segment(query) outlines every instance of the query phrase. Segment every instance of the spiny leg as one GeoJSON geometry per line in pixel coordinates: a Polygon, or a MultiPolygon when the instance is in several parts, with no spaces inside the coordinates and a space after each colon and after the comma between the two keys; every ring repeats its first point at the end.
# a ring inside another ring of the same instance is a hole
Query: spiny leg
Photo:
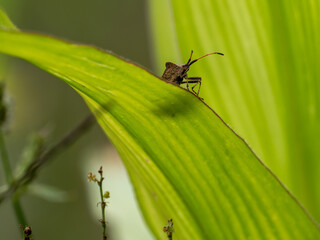
{"type": "Polygon", "coordinates": [[[201,77],[191,77],[187,79],[194,80],[191,82],[197,83],[192,87],[192,91],[198,96],[200,91],[201,85],[201,77]],[[194,88],[199,84],[198,92],[196,93],[194,90],[194,88]]]}

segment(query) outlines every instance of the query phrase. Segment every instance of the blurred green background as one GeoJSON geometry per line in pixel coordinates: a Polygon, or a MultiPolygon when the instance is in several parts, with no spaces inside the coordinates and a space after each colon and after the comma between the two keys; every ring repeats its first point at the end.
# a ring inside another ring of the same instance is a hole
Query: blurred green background
{"type": "MultiPolygon", "coordinates": [[[[101,239],[101,228],[98,221],[100,209],[95,206],[99,200],[98,189],[94,184],[87,182],[87,175],[89,171],[96,172],[102,163],[105,170],[105,188],[111,191],[111,197],[107,211],[107,218],[111,239],[118,239],[152,239],[151,235],[145,227],[135,202],[133,193],[124,168],[116,152],[98,125],[93,128],[73,146],[55,158],[41,170],[35,182],[52,186],[64,191],[68,194],[68,200],[63,202],[54,202],[28,194],[21,198],[21,202],[26,214],[27,219],[34,231],[34,239],[101,239]]],[[[141,0],[135,1],[122,0],[114,1],[93,0],[89,2],[82,0],[75,1],[49,0],[44,1],[36,0],[23,1],[13,0],[0,0],[0,5],[7,13],[12,20],[20,29],[43,33],[80,43],[95,45],[101,48],[110,50],[116,54],[131,60],[147,68],[151,69],[150,45],[145,1],[141,0]]],[[[48,143],[54,143],[79,123],[89,114],[88,109],[78,94],[66,84],[45,72],[26,62],[18,59],[8,58],[7,67],[4,78],[13,103],[12,121],[6,139],[13,168],[21,155],[23,148],[31,134],[49,126],[53,130],[48,143]]],[[[22,239],[11,205],[10,201],[5,201],[0,207],[0,228],[1,236],[5,239],[22,239]]],[[[4,185],[5,181],[1,165],[0,176],[0,184],[4,185]]]]}

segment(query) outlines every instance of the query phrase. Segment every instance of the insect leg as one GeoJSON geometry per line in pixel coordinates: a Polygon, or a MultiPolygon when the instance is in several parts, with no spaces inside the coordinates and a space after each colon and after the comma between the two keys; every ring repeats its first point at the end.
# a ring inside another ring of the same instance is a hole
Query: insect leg
{"type": "Polygon", "coordinates": [[[192,88],[192,90],[195,94],[194,87],[196,87],[199,83],[199,86],[198,91],[196,95],[199,96],[199,94],[201,86],[201,81],[197,82],[192,88]]]}
{"type": "Polygon", "coordinates": [[[189,92],[189,83],[190,83],[187,73],[185,73],[183,77],[182,75],[182,79],[186,79],[188,81],[183,81],[180,83],[186,83],[187,85],[187,89],[189,92]]]}
{"type": "Polygon", "coordinates": [[[200,91],[201,85],[201,77],[190,77],[188,78],[187,79],[193,80],[188,82],[197,83],[192,87],[192,91],[198,96],[200,91]],[[196,93],[194,90],[194,88],[199,84],[198,92],[196,93]]]}
{"type": "MultiPolygon", "coordinates": [[[[185,82],[187,83],[186,87],[187,85],[187,89],[189,92],[189,87],[188,83],[189,85],[189,80],[187,79],[189,79],[187,75],[186,76],[185,74],[184,79],[188,80],[185,82]]],[[[192,53],[191,54],[192,56],[192,53]]]]}
{"type": "MultiPolygon", "coordinates": [[[[196,80],[191,80],[193,81],[188,81],[190,83],[198,83],[200,81],[196,80]]],[[[180,84],[188,83],[187,82],[187,81],[182,81],[180,84]]]]}

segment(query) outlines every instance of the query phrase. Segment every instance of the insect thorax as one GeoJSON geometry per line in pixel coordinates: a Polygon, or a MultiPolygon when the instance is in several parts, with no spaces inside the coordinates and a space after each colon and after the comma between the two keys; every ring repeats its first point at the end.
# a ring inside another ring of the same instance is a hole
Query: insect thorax
{"type": "Polygon", "coordinates": [[[179,84],[184,80],[182,79],[186,76],[186,72],[189,70],[189,66],[185,65],[179,65],[169,62],[166,63],[166,68],[162,76],[162,79],[168,81],[173,82],[179,84]]]}

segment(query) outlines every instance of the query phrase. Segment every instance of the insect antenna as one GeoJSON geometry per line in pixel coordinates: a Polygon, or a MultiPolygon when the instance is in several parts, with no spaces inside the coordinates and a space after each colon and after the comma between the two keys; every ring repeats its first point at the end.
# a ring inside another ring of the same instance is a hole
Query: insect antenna
{"type": "Polygon", "coordinates": [[[190,62],[192,54],[192,53],[191,51],[191,55],[189,60],[187,64],[188,65],[190,66],[191,65],[200,59],[205,57],[209,55],[216,54],[224,56],[224,54],[219,52],[215,52],[207,54],[194,60],[190,62]]]}
{"type": "Polygon", "coordinates": [[[191,50],[191,54],[189,60],[188,60],[187,64],[188,66],[190,62],[193,54],[193,50],[191,50]]]}

